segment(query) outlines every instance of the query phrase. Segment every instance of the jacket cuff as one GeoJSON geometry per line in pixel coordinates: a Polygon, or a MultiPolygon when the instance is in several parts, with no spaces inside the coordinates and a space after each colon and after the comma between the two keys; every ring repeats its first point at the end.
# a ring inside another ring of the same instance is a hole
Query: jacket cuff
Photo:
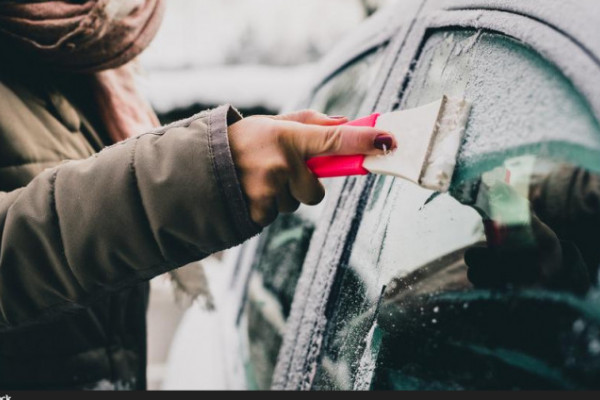
{"type": "Polygon", "coordinates": [[[231,215],[243,240],[253,236],[260,232],[263,229],[250,218],[249,209],[239,181],[229,146],[228,135],[228,126],[242,119],[241,114],[233,107],[229,105],[224,105],[215,109],[210,112],[208,121],[209,139],[209,144],[212,155],[213,168],[223,196],[226,202],[231,215]]]}

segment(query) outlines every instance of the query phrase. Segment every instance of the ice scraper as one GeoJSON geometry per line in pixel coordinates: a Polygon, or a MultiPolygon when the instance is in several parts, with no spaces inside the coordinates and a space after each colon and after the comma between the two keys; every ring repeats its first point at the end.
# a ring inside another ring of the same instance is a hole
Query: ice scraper
{"type": "Polygon", "coordinates": [[[406,179],[426,188],[441,192],[447,192],[451,181],[459,149],[466,126],[471,104],[464,100],[443,96],[440,100],[420,107],[381,114],[377,113],[346,123],[353,126],[370,126],[386,130],[395,135],[399,147],[389,154],[369,156],[361,155],[316,157],[308,160],[306,165],[319,177],[331,177],[357,175],[365,175],[369,173],[387,174],[406,179]]]}

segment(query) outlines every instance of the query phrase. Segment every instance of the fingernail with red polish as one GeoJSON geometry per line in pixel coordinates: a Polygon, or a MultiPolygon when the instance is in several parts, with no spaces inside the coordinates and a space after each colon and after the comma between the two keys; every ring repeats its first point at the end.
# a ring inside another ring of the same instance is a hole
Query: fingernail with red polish
{"type": "Polygon", "coordinates": [[[333,116],[328,116],[328,118],[333,119],[345,119],[348,117],[337,115],[333,116]]]}
{"type": "Polygon", "coordinates": [[[393,140],[392,136],[384,134],[381,134],[376,137],[374,141],[374,146],[376,149],[383,150],[391,150],[393,145],[393,140]]]}

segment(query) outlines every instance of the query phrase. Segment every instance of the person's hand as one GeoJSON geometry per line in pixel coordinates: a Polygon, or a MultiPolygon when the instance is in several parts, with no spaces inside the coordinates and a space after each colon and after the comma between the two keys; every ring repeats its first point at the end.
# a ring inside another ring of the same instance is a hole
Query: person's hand
{"type": "Polygon", "coordinates": [[[306,160],[313,157],[326,155],[383,154],[384,149],[394,149],[397,145],[394,138],[390,133],[376,128],[344,126],[348,119],[341,117],[332,117],[310,110],[306,110],[285,115],[273,116],[254,116],[243,119],[230,126],[228,133],[233,158],[243,190],[249,202],[249,209],[252,220],[261,226],[266,226],[274,220],[279,212],[294,212],[301,203],[312,205],[319,203],[324,198],[324,187],[306,165],[306,160]]]}

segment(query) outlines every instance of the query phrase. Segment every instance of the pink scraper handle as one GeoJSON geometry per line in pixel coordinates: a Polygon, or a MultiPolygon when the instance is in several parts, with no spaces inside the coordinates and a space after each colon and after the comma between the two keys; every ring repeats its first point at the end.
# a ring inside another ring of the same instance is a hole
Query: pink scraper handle
{"type": "MultiPolygon", "coordinates": [[[[309,168],[316,176],[321,178],[350,176],[355,175],[365,175],[370,172],[362,166],[366,155],[359,154],[357,155],[335,156],[327,156],[315,157],[306,161],[309,168]]],[[[374,127],[380,114],[375,113],[368,116],[346,123],[345,125],[356,126],[363,126],[374,127]]]]}

